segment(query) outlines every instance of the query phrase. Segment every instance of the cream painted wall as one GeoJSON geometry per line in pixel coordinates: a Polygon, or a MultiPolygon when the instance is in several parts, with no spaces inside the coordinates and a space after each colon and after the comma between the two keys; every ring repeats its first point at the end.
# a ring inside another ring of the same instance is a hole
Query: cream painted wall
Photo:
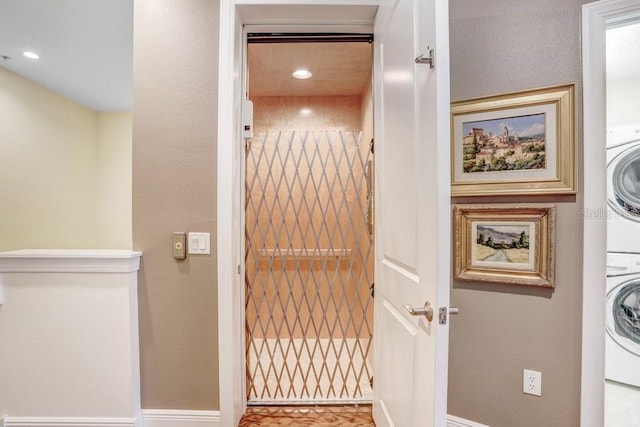
{"type": "Polygon", "coordinates": [[[100,248],[111,248],[130,249],[132,245],[132,115],[128,112],[112,112],[108,113],[98,113],[97,122],[97,166],[98,226],[101,237],[100,248]]]}
{"type": "Polygon", "coordinates": [[[31,248],[82,248],[97,247],[99,240],[96,234],[97,220],[96,176],[97,162],[95,138],[96,134],[97,116],[95,112],[61,96],[47,90],[0,67],[0,126],[2,154],[0,158],[0,222],[2,229],[0,240],[0,250],[31,248]]]}
{"type": "Polygon", "coordinates": [[[449,378],[449,413],[493,427],[579,426],[580,407],[582,292],[582,181],[582,89],[580,24],[582,0],[459,0],[450,3],[451,101],[559,84],[576,83],[577,154],[579,175],[577,196],[517,197],[478,197],[454,198],[453,203],[501,203],[552,202],[557,204],[556,265],[556,286],[554,290],[536,289],[530,287],[455,281],[452,285],[451,304],[460,308],[460,314],[451,319],[449,378]],[[523,368],[542,372],[542,397],[525,395],[522,391],[523,368]]]}
{"type": "Polygon", "coordinates": [[[640,123],[640,80],[621,81],[611,82],[607,84],[607,126],[615,126],[629,124],[635,124],[640,123]]]}
{"type": "Polygon", "coordinates": [[[130,159],[131,143],[130,113],[97,113],[0,67],[0,138],[0,177],[0,222],[2,229],[0,240],[0,251],[29,248],[131,248],[131,216],[130,197],[131,163],[130,159]],[[104,206],[109,212],[101,213],[104,206]]]}

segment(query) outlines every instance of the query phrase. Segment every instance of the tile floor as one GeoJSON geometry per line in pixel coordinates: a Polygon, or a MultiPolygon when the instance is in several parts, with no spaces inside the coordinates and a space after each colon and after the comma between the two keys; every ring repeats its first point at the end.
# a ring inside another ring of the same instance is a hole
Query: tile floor
{"type": "Polygon", "coordinates": [[[331,406],[313,407],[300,406],[294,407],[249,407],[240,422],[239,427],[276,426],[305,426],[328,427],[332,426],[351,427],[375,427],[371,413],[371,406],[365,405],[355,406],[335,407],[331,406]]]}
{"type": "MultiPolygon", "coordinates": [[[[328,427],[332,426],[357,427],[375,427],[371,414],[371,407],[367,405],[336,407],[329,406],[311,407],[302,406],[290,407],[250,407],[240,422],[239,427],[301,426],[328,427]]],[[[640,427],[640,388],[610,381],[606,381],[605,390],[605,427],[640,427]]]]}
{"type": "Polygon", "coordinates": [[[605,427],[640,427],[640,388],[635,387],[611,381],[606,381],[605,388],[605,427]]]}

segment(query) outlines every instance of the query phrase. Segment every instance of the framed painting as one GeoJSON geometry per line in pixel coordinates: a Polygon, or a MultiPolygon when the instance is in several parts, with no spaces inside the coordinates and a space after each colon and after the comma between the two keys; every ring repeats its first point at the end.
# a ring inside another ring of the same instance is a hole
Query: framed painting
{"type": "Polygon", "coordinates": [[[577,179],[576,166],[574,84],[473,99],[454,103],[451,107],[452,169],[451,196],[521,195],[530,194],[575,194],[577,179]]]}
{"type": "Polygon", "coordinates": [[[546,287],[554,288],[555,256],[555,204],[506,204],[484,205],[456,204],[454,208],[454,242],[455,246],[454,263],[454,278],[460,280],[488,282],[546,287]]]}

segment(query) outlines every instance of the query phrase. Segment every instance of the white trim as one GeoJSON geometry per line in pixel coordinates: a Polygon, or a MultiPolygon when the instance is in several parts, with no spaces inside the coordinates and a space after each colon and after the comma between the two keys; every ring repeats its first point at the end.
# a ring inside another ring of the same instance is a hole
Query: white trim
{"type": "MultiPolygon", "coordinates": [[[[142,425],[146,427],[193,427],[196,423],[200,427],[220,427],[220,411],[196,411],[153,409],[143,409],[141,413],[142,425]]],[[[4,419],[0,419],[0,427],[18,426],[23,427],[41,427],[75,426],[102,427],[136,425],[135,420],[125,419],[51,418],[20,418],[14,417],[10,424],[3,424],[4,419]]],[[[489,427],[489,426],[459,417],[447,414],[447,427],[489,427]]]]}
{"type": "Polygon", "coordinates": [[[177,410],[155,409],[143,409],[141,413],[144,427],[220,427],[220,411],[196,410],[177,410]]]}
{"type": "MultiPolygon", "coordinates": [[[[583,214],[592,211],[604,212],[606,208],[606,163],[605,152],[606,130],[606,93],[605,34],[607,22],[625,15],[640,13],[640,0],[603,0],[582,6],[583,76],[584,194],[583,214]]],[[[604,412],[605,314],[604,307],[606,280],[605,260],[606,256],[606,221],[589,219],[590,215],[584,215],[583,226],[583,294],[581,400],[581,427],[599,427],[604,425],[604,412]]]]}
{"type": "MultiPolygon", "coordinates": [[[[437,154],[439,167],[437,173],[437,189],[438,193],[437,202],[436,219],[438,226],[436,252],[438,269],[436,275],[437,302],[439,307],[450,307],[451,262],[452,244],[451,246],[452,226],[450,183],[451,179],[451,152],[447,149],[438,149],[437,154]]],[[[435,0],[435,23],[435,50],[437,58],[436,87],[436,114],[434,118],[437,129],[435,134],[437,142],[446,147],[451,139],[450,134],[450,58],[449,35],[449,1],[435,0]]],[[[438,426],[447,415],[448,396],[449,346],[450,328],[449,324],[442,325],[435,322],[437,344],[434,344],[436,361],[434,382],[435,392],[434,398],[435,422],[438,426]]],[[[422,113],[423,120],[430,116],[422,113]]],[[[429,121],[422,121],[428,126],[429,121]]],[[[421,109],[426,108],[421,105],[421,109]]]]}
{"type": "Polygon", "coordinates": [[[234,193],[240,191],[236,186],[241,165],[234,164],[234,145],[239,144],[234,126],[238,123],[235,107],[235,98],[242,95],[236,92],[238,76],[234,72],[235,61],[237,24],[236,7],[232,0],[220,0],[219,66],[218,87],[218,109],[217,198],[218,329],[219,355],[219,390],[223,391],[220,395],[220,425],[228,427],[236,426],[244,409],[244,397],[241,391],[242,365],[237,361],[244,351],[237,337],[242,337],[243,327],[240,320],[242,307],[233,306],[243,282],[238,277],[236,271],[238,263],[242,263],[240,255],[235,253],[236,243],[241,237],[234,234],[234,216],[238,215],[239,207],[234,205],[234,193]]]}
{"type": "Polygon", "coordinates": [[[125,250],[71,250],[48,249],[44,250],[20,250],[4,252],[0,252],[0,272],[13,273],[19,272],[74,273],[129,273],[136,272],[139,268],[141,252],[125,250]]]}
{"type": "Polygon", "coordinates": [[[465,418],[458,417],[451,415],[447,415],[447,427],[490,427],[487,425],[468,420],[464,419],[465,418]]]}
{"type": "Polygon", "coordinates": [[[4,417],[4,427],[140,427],[139,420],[134,418],[100,417],[4,417]]]}
{"type": "MultiPolygon", "coordinates": [[[[218,295],[219,389],[224,391],[220,396],[220,426],[231,427],[236,425],[246,405],[245,395],[242,391],[244,375],[243,359],[244,349],[242,343],[244,328],[243,300],[240,296],[244,282],[238,272],[238,266],[243,271],[242,243],[243,231],[235,232],[234,225],[242,210],[242,202],[236,205],[234,197],[240,195],[244,184],[241,175],[242,167],[235,159],[234,148],[240,147],[240,137],[234,126],[239,125],[239,104],[243,97],[236,71],[236,56],[240,41],[236,39],[244,21],[237,9],[250,12],[254,7],[260,9],[266,6],[293,5],[301,6],[296,12],[308,12],[316,6],[370,5],[378,6],[381,0],[316,0],[311,4],[305,0],[230,0],[220,0],[220,23],[218,97],[217,218],[218,295]]],[[[331,31],[336,24],[342,32],[351,28],[355,31],[360,31],[362,22],[358,21],[359,26],[353,26],[353,21],[340,26],[342,18],[337,11],[335,18],[322,27],[326,31],[331,31]]],[[[291,25],[305,21],[304,17],[313,13],[298,13],[278,21],[280,25],[291,25]]],[[[265,24],[264,20],[256,19],[250,23],[256,25],[265,24]]],[[[293,8],[288,7],[281,10],[291,12],[293,8]]],[[[272,20],[266,24],[275,24],[272,20]]]]}

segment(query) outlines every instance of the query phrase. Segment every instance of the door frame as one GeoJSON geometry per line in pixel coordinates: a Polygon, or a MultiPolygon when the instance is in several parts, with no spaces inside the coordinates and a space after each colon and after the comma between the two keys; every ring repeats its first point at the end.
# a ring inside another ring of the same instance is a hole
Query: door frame
{"type": "Polygon", "coordinates": [[[246,408],[245,377],[244,318],[244,222],[243,179],[241,122],[244,80],[244,53],[246,41],[243,30],[243,25],[262,25],[276,31],[284,27],[315,32],[373,32],[373,15],[365,19],[366,14],[378,8],[382,0],[316,0],[312,2],[300,0],[220,0],[219,65],[218,85],[217,216],[218,341],[220,426],[226,427],[237,426],[246,408]]]}
{"type": "MultiPolygon", "coordinates": [[[[221,426],[236,425],[245,409],[246,401],[242,383],[244,361],[237,355],[244,355],[242,319],[243,257],[240,242],[242,234],[233,218],[243,209],[238,199],[240,166],[234,159],[233,141],[240,141],[239,128],[241,113],[239,101],[242,97],[241,74],[237,72],[237,56],[242,44],[241,37],[243,21],[237,9],[240,5],[247,10],[263,8],[267,5],[302,5],[304,0],[259,1],[243,0],[220,0],[219,83],[218,91],[217,228],[219,377],[221,426]]],[[[582,27],[583,45],[583,98],[584,212],[606,212],[606,169],[605,152],[602,146],[606,131],[604,48],[606,22],[611,19],[640,10],[640,0],[602,0],[583,5],[582,27]]],[[[601,427],[604,416],[604,312],[602,306],[605,296],[605,280],[606,222],[585,219],[583,229],[583,252],[583,299],[581,397],[581,427],[601,427]]],[[[317,0],[316,5],[346,6],[350,5],[379,6],[380,0],[317,0]]],[[[313,25],[323,25],[317,21],[313,25]]]]}
{"type": "Polygon", "coordinates": [[[617,19],[640,16],[640,0],[602,0],[583,5],[582,10],[583,94],[583,130],[584,182],[583,223],[583,291],[581,403],[581,427],[595,427],[602,426],[604,422],[605,336],[605,314],[604,303],[606,295],[606,151],[606,70],[605,34],[607,23],[617,19]]]}

